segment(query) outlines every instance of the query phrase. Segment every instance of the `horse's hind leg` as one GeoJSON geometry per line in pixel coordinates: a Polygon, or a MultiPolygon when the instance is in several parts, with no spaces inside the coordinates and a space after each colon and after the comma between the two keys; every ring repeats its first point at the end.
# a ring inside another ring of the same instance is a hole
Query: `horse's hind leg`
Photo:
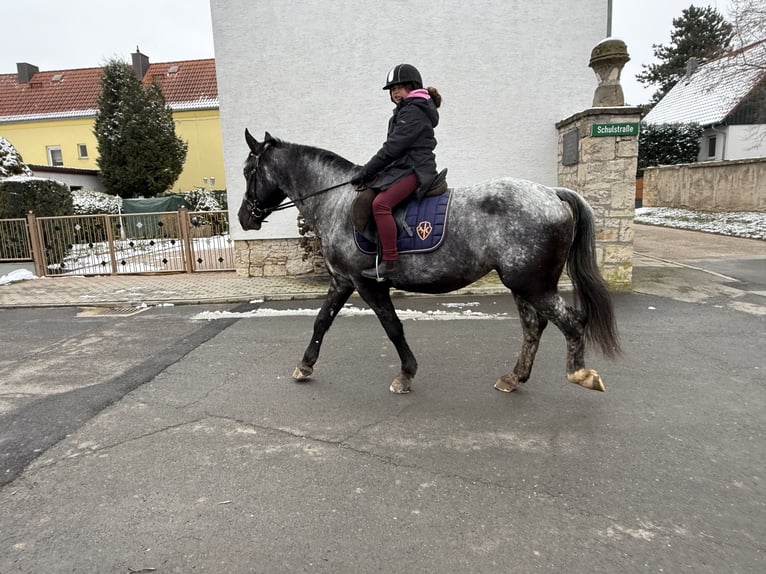
{"type": "Polygon", "coordinates": [[[567,379],[571,382],[593,390],[606,391],[601,378],[595,370],[585,368],[584,356],[585,344],[585,317],[583,312],[567,304],[558,293],[550,295],[531,298],[531,302],[540,314],[560,329],[566,339],[567,349],[567,379]]]}
{"type": "Polygon", "coordinates": [[[523,332],[522,348],[515,366],[512,371],[502,376],[494,385],[497,390],[509,393],[516,389],[519,383],[523,383],[529,379],[541,336],[548,322],[545,318],[540,315],[530,303],[514,293],[514,298],[516,302],[523,332]]]}
{"type": "Polygon", "coordinates": [[[340,286],[334,279],[325,300],[315,319],[313,332],[311,340],[293,374],[293,378],[297,381],[307,381],[313,372],[313,367],[318,358],[324,335],[329,329],[334,319],[342,308],[354,290],[354,286],[340,286]]]}
{"type": "Polygon", "coordinates": [[[360,295],[375,313],[389,338],[394,345],[401,361],[401,367],[400,372],[390,385],[390,391],[397,394],[410,393],[412,381],[417,371],[417,362],[405,338],[402,324],[397,315],[387,287],[382,287],[367,280],[358,286],[358,290],[360,295]]]}

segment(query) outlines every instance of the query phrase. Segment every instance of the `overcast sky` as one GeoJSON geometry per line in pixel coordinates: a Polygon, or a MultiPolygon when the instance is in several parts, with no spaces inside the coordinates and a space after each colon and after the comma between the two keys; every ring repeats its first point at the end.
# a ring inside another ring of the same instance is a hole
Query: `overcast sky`
{"type": "MultiPolygon", "coordinates": [[[[117,57],[128,61],[137,46],[153,63],[214,57],[209,0],[132,0],[116,2],[111,0],[68,0],[64,2],[49,0],[0,0],[0,15],[2,42],[0,53],[0,73],[16,73],[16,62],[28,62],[45,71],[75,68],[98,67],[110,58],[117,57]]],[[[645,88],[634,79],[642,65],[654,62],[652,44],[669,43],[672,20],[691,4],[698,6],[711,5],[727,16],[727,0],[709,1],[687,0],[614,0],[612,35],[626,41],[631,59],[623,70],[622,83],[627,102],[633,104],[648,103],[653,90],[645,88]]],[[[577,0],[568,0],[574,7],[577,0]]]]}

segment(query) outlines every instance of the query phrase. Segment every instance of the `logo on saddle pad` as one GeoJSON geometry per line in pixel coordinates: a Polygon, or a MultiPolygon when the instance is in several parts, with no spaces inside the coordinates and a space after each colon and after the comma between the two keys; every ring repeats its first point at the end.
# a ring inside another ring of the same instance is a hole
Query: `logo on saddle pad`
{"type": "Polygon", "coordinates": [[[422,221],[416,226],[416,231],[421,241],[425,241],[429,236],[433,230],[433,226],[432,226],[431,222],[426,220],[427,221],[422,221]]]}

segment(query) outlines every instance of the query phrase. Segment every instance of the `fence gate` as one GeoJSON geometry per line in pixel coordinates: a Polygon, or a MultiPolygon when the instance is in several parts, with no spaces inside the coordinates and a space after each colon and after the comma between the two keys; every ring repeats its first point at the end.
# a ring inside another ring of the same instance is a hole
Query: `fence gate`
{"type": "Polygon", "coordinates": [[[0,262],[17,261],[29,261],[33,259],[31,239],[26,219],[0,219],[0,262]]]}
{"type": "Polygon", "coordinates": [[[30,213],[28,217],[36,274],[50,276],[73,275],[135,274],[149,274],[234,270],[233,246],[230,238],[227,211],[190,212],[183,208],[177,212],[67,216],[63,217],[36,217],[30,213]]]}

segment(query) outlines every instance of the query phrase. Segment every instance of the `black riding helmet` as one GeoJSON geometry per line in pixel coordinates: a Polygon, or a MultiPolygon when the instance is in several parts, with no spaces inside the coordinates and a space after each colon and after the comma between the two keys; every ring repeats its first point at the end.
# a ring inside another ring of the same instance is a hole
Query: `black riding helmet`
{"type": "Polygon", "coordinates": [[[395,85],[411,83],[418,89],[423,88],[421,75],[415,67],[409,64],[400,64],[393,67],[389,72],[386,79],[386,83],[382,90],[389,90],[395,85]]]}

